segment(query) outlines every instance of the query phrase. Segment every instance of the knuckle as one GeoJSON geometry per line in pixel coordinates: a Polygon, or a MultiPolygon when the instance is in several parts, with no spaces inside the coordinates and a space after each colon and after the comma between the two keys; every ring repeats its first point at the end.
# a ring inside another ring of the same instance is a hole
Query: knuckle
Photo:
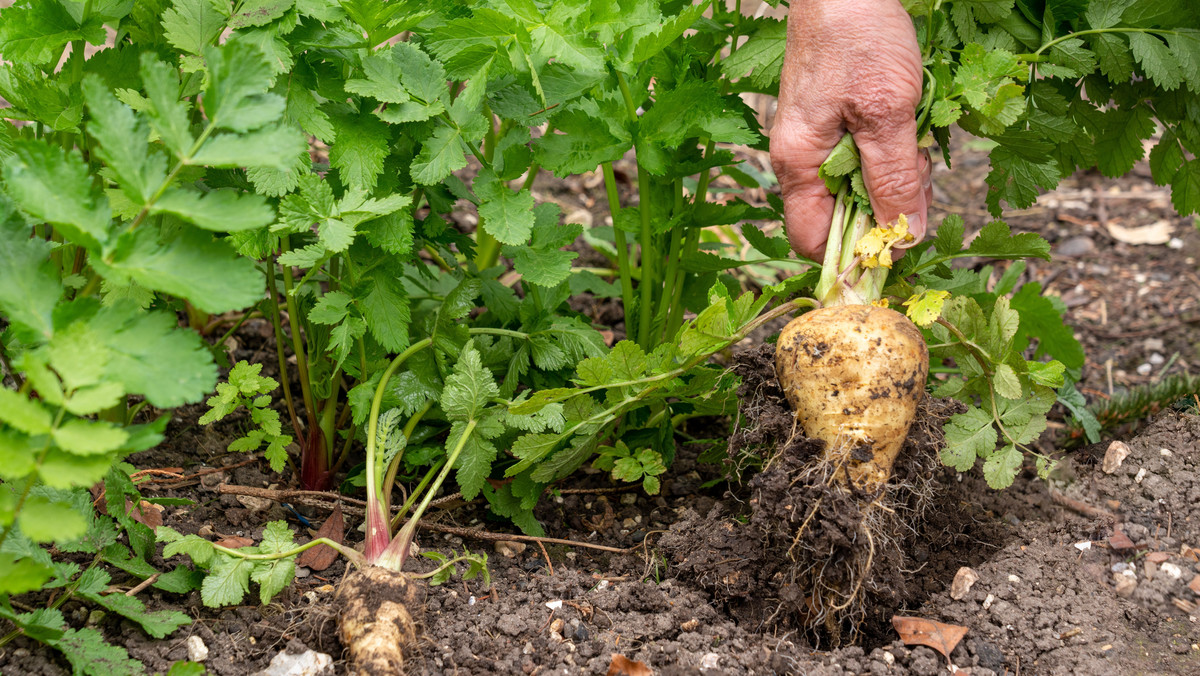
{"type": "Polygon", "coordinates": [[[921,193],[922,189],[915,171],[893,164],[892,166],[872,167],[865,178],[869,180],[872,196],[889,201],[916,199],[921,193]]]}

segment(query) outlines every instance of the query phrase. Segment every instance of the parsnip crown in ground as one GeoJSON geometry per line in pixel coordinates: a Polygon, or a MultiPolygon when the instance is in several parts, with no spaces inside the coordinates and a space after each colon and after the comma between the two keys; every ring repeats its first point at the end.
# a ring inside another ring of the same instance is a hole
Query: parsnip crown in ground
{"type": "Polygon", "coordinates": [[[857,487],[872,491],[886,483],[924,392],[928,371],[928,351],[920,331],[906,317],[892,310],[865,304],[829,307],[809,312],[790,322],[781,333],[776,350],[776,370],[779,381],[805,435],[826,442],[826,459],[844,467],[845,475],[857,487]]]}

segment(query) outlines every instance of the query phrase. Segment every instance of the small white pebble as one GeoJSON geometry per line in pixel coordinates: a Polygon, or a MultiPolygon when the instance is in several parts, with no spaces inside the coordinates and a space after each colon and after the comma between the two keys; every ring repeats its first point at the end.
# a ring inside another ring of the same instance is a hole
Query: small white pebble
{"type": "Polygon", "coordinates": [[[1161,456],[1165,457],[1169,457],[1173,455],[1172,451],[1166,448],[1161,448],[1159,452],[1161,456]]]}
{"type": "Polygon", "coordinates": [[[1076,543],[1075,542],[1073,546],[1082,552],[1083,551],[1090,550],[1092,546],[1092,542],[1090,541],[1081,541],[1076,543]]]}
{"type": "Polygon", "coordinates": [[[188,637],[186,644],[189,661],[200,663],[204,661],[209,657],[209,650],[200,636],[193,635],[188,637]]]}
{"type": "Polygon", "coordinates": [[[1147,471],[1144,467],[1139,470],[1135,476],[1134,481],[1139,484],[1143,481],[1147,473],[1147,471]]]}
{"type": "Polygon", "coordinates": [[[1160,571],[1164,574],[1173,579],[1179,579],[1182,575],[1182,569],[1176,564],[1169,562],[1163,562],[1160,567],[1160,571]]]}
{"type": "Polygon", "coordinates": [[[990,608],[994,602],[995,598],[993,594],[988,594],[984,600],[982,605],[984,610],[986,610],[990,608]]]}
{"type": "Polygon", "coordinates": [[[1148,359],[1148,362],[1152,365],[1157,366],[1163,364],[1165,361],[1165,357],[1161,354],[1157,352],[1152,353],[1148,359]]]}
{"type": "Polygon", "coordinates": [[[884,651],[883,656],[883,661],[890,666],[895,663],[895,657],[892,653],[884,651]]]}
{"type": "Polygon", "coordinates": [[[547,602],[544,604],[548,609],[555,610],[561,609],[563,605],[563,600],[554,600],[547,602]]]}
{"type": "Polygon", "coordinates": [[[475,596],[471,595],[468,600],[468,605],[471,606],[475,605],[477,601],[475,596]]]}
{"type": "Polygon", "coordinates": [[[1007,578],[1010,583],[1017,584],[1021,584],[1021,578],[1014,574],[1010,574],[1007,578]]]}
{"type": "Polygon", "coordinates": [[[1175,250],[1182,249],[1184,244],[1180,238],[1176,237],[1172,237],[1167,244],[1168,248],[1175,250]]]}
{"type": "Polygon", "coordinates": [[[1145,376],[1150,374],[1153,370],[1153,366],[1149,363],[1143,363],[1136,368],[1136,372],[1140,375],[1145,376]]]}

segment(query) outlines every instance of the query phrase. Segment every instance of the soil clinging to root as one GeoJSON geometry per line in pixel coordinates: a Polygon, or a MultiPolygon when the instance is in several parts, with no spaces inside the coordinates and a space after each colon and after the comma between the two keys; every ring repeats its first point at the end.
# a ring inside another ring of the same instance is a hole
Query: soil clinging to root
{"type": "Polygon", "coordinates": [[[742,378],[740,415],[729,445],[729,462],[739,469],[762,467],[748,479],[750,498],[740,511],[721,504],[707,515],[690,514],[661,543],[683,575],[693,578],[743,618],[769,627],[801,629],[815,646],[856,642],[863,628],[884,625],[897,608],[912,604],[920,590],[910,588],[909,555],[917,541],[927,537],[922,526],[926,512],[946,497],[934,479],[942,473],[937,455],[942,443],[941,424],[961,406],[953,401],[924,399],[889,484],[878,492],[864,492],[836,478],[837,468],[823,460],[825,443],[803,437],[775,377],[773,345],[761,345],[739,355],[733,368],[742,378]]]}

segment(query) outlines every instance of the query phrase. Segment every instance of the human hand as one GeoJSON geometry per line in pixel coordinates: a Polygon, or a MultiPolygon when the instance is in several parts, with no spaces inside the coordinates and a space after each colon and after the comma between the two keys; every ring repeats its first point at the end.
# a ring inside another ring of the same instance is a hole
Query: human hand
{"type": "Polygon", "coordinates": [[[795,252],[818,261],[822,260],[835,201],[818,174],[819,167],[846,131],[852,134],[860,152],[864,179],[876,218],[883,223],[892,223],[902,214],[907,215],[911,233],[919,239],[925,234],[930,191],[928,154],[917,149],[915,111],[922,94],[922,60],[912,21],[898,0],[801,0],[792,3],[776,121],[771,134],[771,159],[782,190],[788,237],[795,252]]]}

